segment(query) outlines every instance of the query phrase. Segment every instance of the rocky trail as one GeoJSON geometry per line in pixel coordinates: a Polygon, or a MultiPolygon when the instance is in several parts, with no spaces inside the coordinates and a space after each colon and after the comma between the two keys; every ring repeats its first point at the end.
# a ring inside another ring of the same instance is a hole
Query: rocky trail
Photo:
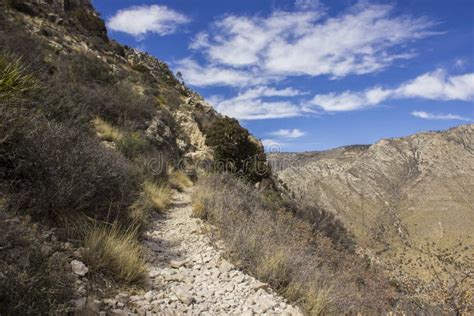
{"type": "Polygon", "coordinates": [[[203,232],[207,227],[201,220],[191,217],[192,209],[190,203],[190,191],[175,194],[172,208],[165,214],[156,214],[153,219],[153,223],[146,235],[145,243],[148,249],[148,258],[150,282],[148,291],[141,295],[129,296],[124,293],[119,294],[115,299],[105,300],[108,311],[107,315],[128,315],[132,314],[147,315],[301,315],[299,309],[288,304],[284,299],[275,293],[265,284],[238,270],[229,262],[223,258],[222,252],[203,232]]]}

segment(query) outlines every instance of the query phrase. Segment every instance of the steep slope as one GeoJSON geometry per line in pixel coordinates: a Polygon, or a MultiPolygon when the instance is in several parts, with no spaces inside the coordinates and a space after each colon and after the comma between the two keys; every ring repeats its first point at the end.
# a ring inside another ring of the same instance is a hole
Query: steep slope
{"type": "MultiPolygon", "coordinates": [[[[27,55],[20,50],[41,51],[37,56],[22,56],[25,62],[36,66],[36,62],[47,65],[50,73],[62,73],[66,58],[86,57],[90,63],[97,63],[90,70],[82,59],[77,67],[85,67],[81,70],[102,77],[97,80],[112,80],[114,85],[129,86],[136,96],[156,99],[159,107],[142,122],[133,122],[131,129],[143,131],[145,135],[175,157],[182,156],[192,159],[211,159],[211,153],[205,144],[204,130],[218,115],[202,97],[190,90],[181,82],[177,80],[166,64],[147,54],[126,46],[122,46],[107,37],[105,25],[93,8],[89,0],[20,1],[14,0],[0,4],[4,27],[0,34],[7,36],[13,33],[17,36],[32,36],[36,43],[23,43],[21,47],[14,47],[18,55],[27,55]],[[33,50],[29,46],[42,44],[33,50]],[[98,71],[105,71],[109,74],[99,74],[98,71]],[[39,59],[32,62],[32,57],[39,59]]],[[[72,67],[67,61],[65,67],[72,67]]]]}
{"type": "Polygon", "coordinates": [[[447,251],[458,257],[462,272],[466,272],[472,286],[472,275],[474,246],[474,125],[463,125],[446,131],[422,133],[407,137],[382,140],[371,146],[350,146],[322,152],[295,154],[270,154],[269,159],[281,182],[293,192],[306,205],[318,205],[335,214],[356,237],[361,253],[376,253],[375,259],[380,260],[396,274],[407,274],[412,277],[432,280],[434,272],[429,268],[433,265],[437,269],[444,270],[446,263],[432,259],[447,251]]]}

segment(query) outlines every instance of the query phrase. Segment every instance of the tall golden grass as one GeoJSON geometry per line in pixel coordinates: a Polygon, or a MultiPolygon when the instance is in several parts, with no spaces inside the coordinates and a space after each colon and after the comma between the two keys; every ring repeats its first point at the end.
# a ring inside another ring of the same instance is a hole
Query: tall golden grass
{"type": "Polygon", "coordinates": [[[85,261],[89,266],[93,272],[100,272],[111,275],[115,278],[130,284],[135,283],[140,283],[145,279],[146,273],[146,268],[143,256],[143,250],[137,239],[137,229],[132,226],[124,229],[116,222],[110,225],[100,224],[95,224],[88,228],[84,240],[84,247],[83,256],[85,261]]]}
{"type": "Polygon", "coordinates": [[[190,179],[183,171],[182,171],[177,170],[173,171],[169,174],[168,181],[171,187],[178,190],[179,191],[183,191],[187,188],[192,186],[194,184],[193,183],[190,179]]]}

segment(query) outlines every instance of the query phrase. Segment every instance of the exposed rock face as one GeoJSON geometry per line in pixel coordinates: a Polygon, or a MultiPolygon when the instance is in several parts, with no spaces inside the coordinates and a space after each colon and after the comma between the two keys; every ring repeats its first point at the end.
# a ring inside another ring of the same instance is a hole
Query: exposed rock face
{"type": "Polygon", "coordinates": [[[39,14],[41,7],[44,7],[51,11],[61,12],[65,12],[70,11],[77,8],[87,8],[92,9],[92,5],[91,0],[12,0],[17,9],[20,8],[24,8],[23,12],[28,13],[35,15],[39,14]]]}

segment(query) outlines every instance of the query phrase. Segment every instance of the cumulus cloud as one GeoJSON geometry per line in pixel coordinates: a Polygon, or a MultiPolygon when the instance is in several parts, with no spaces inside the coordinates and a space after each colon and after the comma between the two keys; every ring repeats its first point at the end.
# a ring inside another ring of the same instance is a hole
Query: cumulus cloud
{"type": "Polygon", "coordinates": [[[301,109],[299,105],[287,100],[279,100],[283,97],[291,97],[299,95],[301,92],[292,88],[279,89],[263,86],[248,89],[234,97],[228,99],[224,99],[216,96],[209,98],[210,103],[220,112],[238,119],[248,120],[267,119],[295,117],[301,115],[301,109]]]}
{"type": "Polygon", "coordinates": [[[268,134],[276,137],[289,138],[299,138],[307,134],[299,129],[280,129],[278,130],[270,133],[268,134]]]}
{"type": "Polygon", "coordinates": [[[443,100],[474,101],[474,73],[470,73],[456,76],[450,76],[444,71],[439,69],[435,71],[421,75],[413,80],[403,83],[396,88],[388,89],[384,89],[380,87],[376,87],[357,92],[351,91],[347,91],[340,93],[335,93],[321,94],[317,95],[311,100],[310,104],[323,108],[326,111],[348,111],[361,109],[375,106],[389,99],[397,99],[418,98],[434,100],[443,100]]]}
{"type": "Polygon", "coordinates": [[[144,5],[140,6],[134,6],[120,10],[108,20],[107,24],[108,28],[114,31],[123,32],[134,36],[141,39],[148,33],[154,33],[160,35],[167,35],[175,32],[180,25],[190,22],[190,19],[184,15],[163,5],[144,5]]]}
{"type": "Polygon", "coordinates": [[[474,73],[470,73],[457,76],[448,76],[444,70],[439,69],[433,72],[422,75],[398,88],[395,92],[397,96],[406,97],[416,97],[437,100],[454,100],[469,101],[474,100],[474,73]]]}
{"type": "MultiPolygon", "coordinates": [[[[204,68],[217,66],[238,69],[257,79],[256,85],[265,78],[274,77],[282,79],[291,76],[307,75],[312,76],[327,75],[333,78],[339,78],[352,74],[365,74],[382,70],[398,60],[412,58],[416,53],[404,47],[411,42],[435,34],[432,30],[434,23],[425,18],[394,14],[392,5],[376,5],[363,2],[356,5],[336,17],[327,16],[323,10],[309,10],[318,1],[297,0],[295,4],[308,9],[291,12],[276,11],[268,16],[250,16],[228,15],[216,21],[208,31],[199,33],[189,47],[201,53],[206,60],[204,68]]],[[[238,80],[232,86],[241,84],[238,80]]],[[[183,72],[185,79],[187,74],[183,72]]]]}
{"type": "Polygon", "coordinates": [[[201,66],[195,61],[191,59],[184,59],[177,62],[175,66],[176,70],[182,73],[185,79],[186,83],[196,86],[222,86],[243,87],[258,84],[263,84],[269,81],[269,78],[257,77],[256,79],[251,73],[229,67],[216,65],[209,65],[206,67],[201,66]]]}
{"type": "Polygon", "coordinates": [[[468,121],[472,121],[472,119],[458,115],[452,114],[442,114],[432,113],[421,111],[414,111],[410,113],[412,116],[424,119],[431,120],[453,120],[468,121]]]}

